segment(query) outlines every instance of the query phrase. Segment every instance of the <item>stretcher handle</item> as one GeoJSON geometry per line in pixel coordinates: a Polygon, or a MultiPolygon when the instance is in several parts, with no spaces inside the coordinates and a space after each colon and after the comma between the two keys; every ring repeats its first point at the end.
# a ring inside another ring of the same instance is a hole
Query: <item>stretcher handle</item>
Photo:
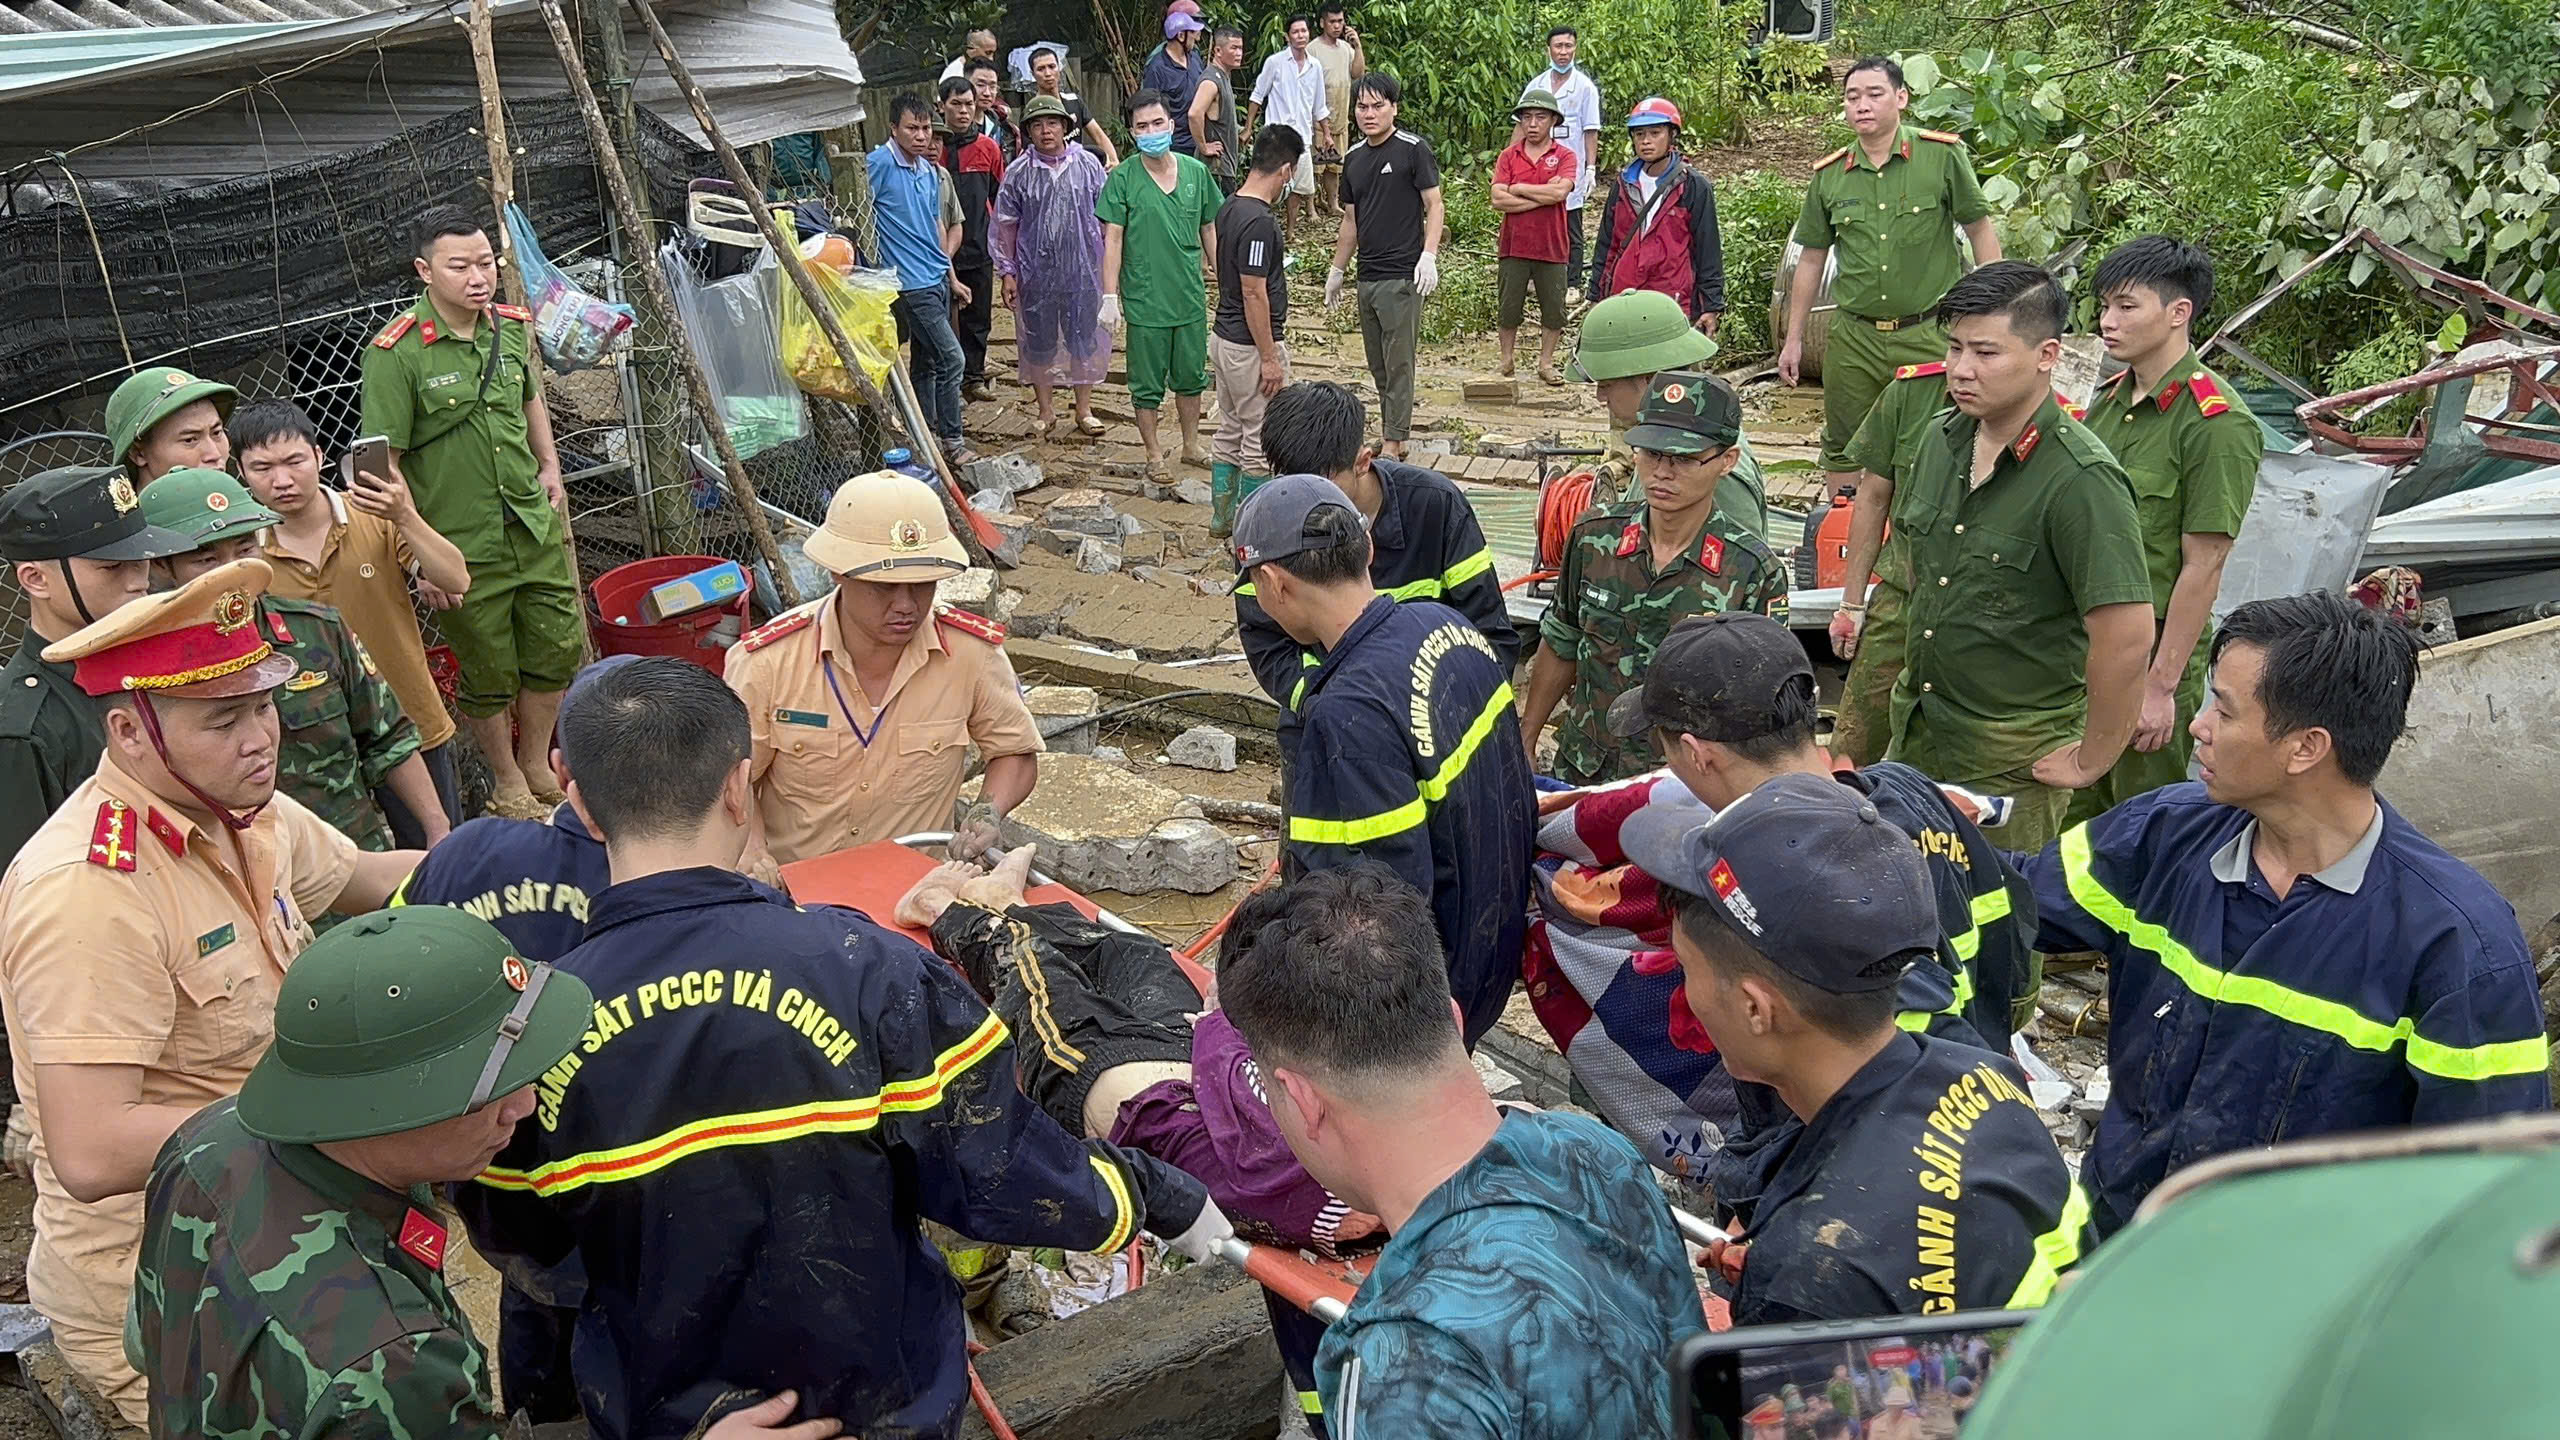
{"type": "Polygon", "coordinates": [[[1732,1240],[1730,1233],[1693,1214],[1674,1206],[1671,1210],[1677,1227],[1685,1240],[1692,1244],[1702,1246],[1732,1240]]]}
{"type": "MultiPolygon", "coordinates": [[[[927,831],[896,837],[893,843],[913,848],[935,845],[947,845],[957,834],[952,831],[927,831]]],[[[1152,937],[1152,933],[1097,905],[1096,922],[1123,933],[1152,937]]],[[[1053,885],[1061,883],[1035,867],[1029,871],[1028,878],[1032,885],[1053,885]]]]}
{"type": "Polygon", "coordinates": [[[1220,1243],[1219,1255],[1283,1298],[1328,1325],[1338,1321],[1348,1312],[1346,1303],[1324,1290],[1321,1282],[1313,1279],[1280,1253],[1231,1236],[1220,1243]]]}

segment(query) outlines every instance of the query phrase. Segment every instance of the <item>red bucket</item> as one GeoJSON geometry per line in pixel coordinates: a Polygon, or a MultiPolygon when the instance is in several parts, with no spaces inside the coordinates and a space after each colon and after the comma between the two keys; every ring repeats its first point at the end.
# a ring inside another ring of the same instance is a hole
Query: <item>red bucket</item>
{"type": "Polygon", "coordinates": [[[601,575],[591,588],[597,617],[593,626],[599,653],[676,657],[720,674],[727,646],[744,627],[753,591],[741,593],[734,602],[653,624],[640,621],[642,599],[651,588],[724,562],[721,557],[680,555],[651,558],[623,565],[601,575]],[[726,634],[713,633],[734,619],[726,634]]]}

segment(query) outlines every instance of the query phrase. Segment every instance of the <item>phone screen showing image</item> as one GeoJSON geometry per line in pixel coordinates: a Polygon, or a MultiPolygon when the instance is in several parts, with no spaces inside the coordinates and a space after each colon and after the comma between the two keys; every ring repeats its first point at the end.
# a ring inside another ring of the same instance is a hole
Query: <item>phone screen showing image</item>
{"type": "Polygon", "coordinates": [[[1819,1326],[1762,1327],[1693,1338],[1675,1356],[1685,1430],[1701,1440],[1942,1440],[1958,1434],[1987,1381],[2003,1360],[2024,1316],[2021,1312],[1985,1311],[1930,1317],[1903,1317],[1819,1326]]]}

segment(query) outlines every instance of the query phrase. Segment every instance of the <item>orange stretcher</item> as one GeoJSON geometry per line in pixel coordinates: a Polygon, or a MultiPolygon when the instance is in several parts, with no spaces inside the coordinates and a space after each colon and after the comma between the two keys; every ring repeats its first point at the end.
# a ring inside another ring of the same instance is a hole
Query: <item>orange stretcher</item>
{"type": "MultiPolygon", "coordinates": [[[[785,887],[797,902],[846,905],[930,948],[930,935],[893,921],[896,904],[937,862],[914,847],[948,842],[948,832],[932,832],[865,844],[781,867],[785,887]]],[[[1322,1262],[1299,1252],[1232,1239],[1221,1249],[1223,1256],[1290,1303],[1328,1324],[1339,1318],[1374,1260],[1373,1254],[1347,1262],[1322,1262]]],[[[1025,899],[1034,904],[1065,902],[1099,923],[1134,934],[1148,933],[1035,871],[1025,899]]],[[[1203,996],[1209,991],[1210,972],[1176,950],[1173,957],[1203,996]]]]}

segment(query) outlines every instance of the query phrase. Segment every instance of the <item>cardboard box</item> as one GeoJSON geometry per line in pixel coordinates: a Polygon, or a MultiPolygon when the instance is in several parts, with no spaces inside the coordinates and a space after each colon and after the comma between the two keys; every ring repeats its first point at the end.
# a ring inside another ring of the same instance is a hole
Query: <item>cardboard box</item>
{"type": "Polygon", "coordinates": [[[655,624],[718,605],[733,603],[746,593],[747,576],[736,562],[724,562],[652,587],[644,594],[641,606],[643,623],[655,624]]]}

